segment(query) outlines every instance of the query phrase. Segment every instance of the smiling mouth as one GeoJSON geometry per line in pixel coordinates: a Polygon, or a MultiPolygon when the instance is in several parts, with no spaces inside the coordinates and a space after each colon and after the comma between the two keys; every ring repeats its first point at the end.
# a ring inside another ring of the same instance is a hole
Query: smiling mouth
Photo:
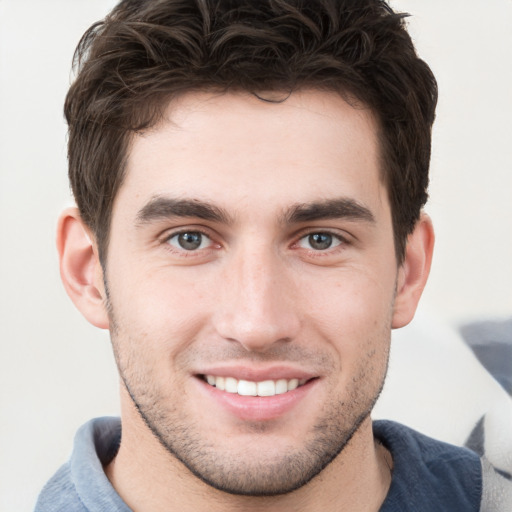
{"type": "Polygon", "coordinates": [[[202,375],[202,379],[211,386],[228,393],[237,394],[243,396],[252,396],[267,397],[284,394],[304,385],[312,379],[289,379],[267,380],[257,382],[245,380],[241,380],[231,377],[207,375],[202,375]]]}

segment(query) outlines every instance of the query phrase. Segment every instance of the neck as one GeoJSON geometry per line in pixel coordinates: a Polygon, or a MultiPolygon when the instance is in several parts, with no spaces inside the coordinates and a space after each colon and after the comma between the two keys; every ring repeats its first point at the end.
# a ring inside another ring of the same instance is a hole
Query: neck
{"type": "Polygon", "coordinates": [[[105,469],[107,476],[118,493],[134,512],[158,512],[173,509],[188,512],[207,509],[212,512],[228,512],[237,510],[272,512],[286,510],[301,512],[324,512],[346,510],[355,511],[378,511],[388,491],[391,481],[391,456],[384,447],[374,441],[370,417],[366,419],[344,449],[323,471],[307,484],[292,493],[269,497],[256,497],[232,495],[215,489],[201,481],[171,454],[167,452],[143,422],[133,407],[129,404],[123,408],[122,422],[123,428],[121,445],[117,456],[105,469]]]}

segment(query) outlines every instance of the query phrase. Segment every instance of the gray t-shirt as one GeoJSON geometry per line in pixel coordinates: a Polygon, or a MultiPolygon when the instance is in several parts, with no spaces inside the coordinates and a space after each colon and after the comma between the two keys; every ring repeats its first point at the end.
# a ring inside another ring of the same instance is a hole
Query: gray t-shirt
{"type": "MultiPolygon", "coordinates": [[[[374,435],[392,454],[394,464],[391,487],[380,512],[412,511],[417,512],[462,511],[466,512],[477,511],[510,512],[512,508],[512,490],[507,479],[499,475],[473,452],[467,449],[453,446],[427,437],[404,426],[390,421],[375,421],[374,426],[374,435]],[[482,469],[486,475],[491,475],[491,485],[483,484],[482,469]]],[[[129,512],[130,508],[125,504],[110,483],[102,468],[115,457],[119,447],[121,436],[121,424],[119,418],[98,418],[87,423],[77,431],[71,459],[59,469],[42,490],[34,512],[129,512]]]]}

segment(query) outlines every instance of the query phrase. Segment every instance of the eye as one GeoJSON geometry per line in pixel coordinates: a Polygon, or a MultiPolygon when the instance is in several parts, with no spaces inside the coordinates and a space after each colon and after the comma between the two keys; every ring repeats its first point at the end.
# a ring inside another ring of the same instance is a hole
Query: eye
{"type": "Polygon", "coordinates": [[[195,251],[200,249],[204,249],[210,247],[212,243],[211,239],[206,235],[200,232],[196,231],[187,231],[172,235],[166,240],[170,245],[181,250],[190,251],[195,251]]]}
{"type": "Polygon", "coordinates": [[[298,243],[299,247],[306,249],[310,249],[317,251],[324,251],[333,248],[342,244],[343,240],[339,237],[330,233],[324,232],[318,232],[316,233],[311,233],[301,238],[298,243]]]}

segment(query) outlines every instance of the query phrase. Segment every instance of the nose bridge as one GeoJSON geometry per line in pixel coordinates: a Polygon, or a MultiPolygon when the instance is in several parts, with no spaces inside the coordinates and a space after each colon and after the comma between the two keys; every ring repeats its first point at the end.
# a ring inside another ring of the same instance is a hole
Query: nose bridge
{"type": "Polygon", "coordinates": [[[263,351],[278,342],[288,341],[295,337],[298,327],[299,319],[294,307],[292,284],[288,278],[283,261],[272,247],[259,243],[247,244],[232,254],[226,269],[218,320],[218,332],[226,339],[238,342],[250,351],[263,351]]]}

